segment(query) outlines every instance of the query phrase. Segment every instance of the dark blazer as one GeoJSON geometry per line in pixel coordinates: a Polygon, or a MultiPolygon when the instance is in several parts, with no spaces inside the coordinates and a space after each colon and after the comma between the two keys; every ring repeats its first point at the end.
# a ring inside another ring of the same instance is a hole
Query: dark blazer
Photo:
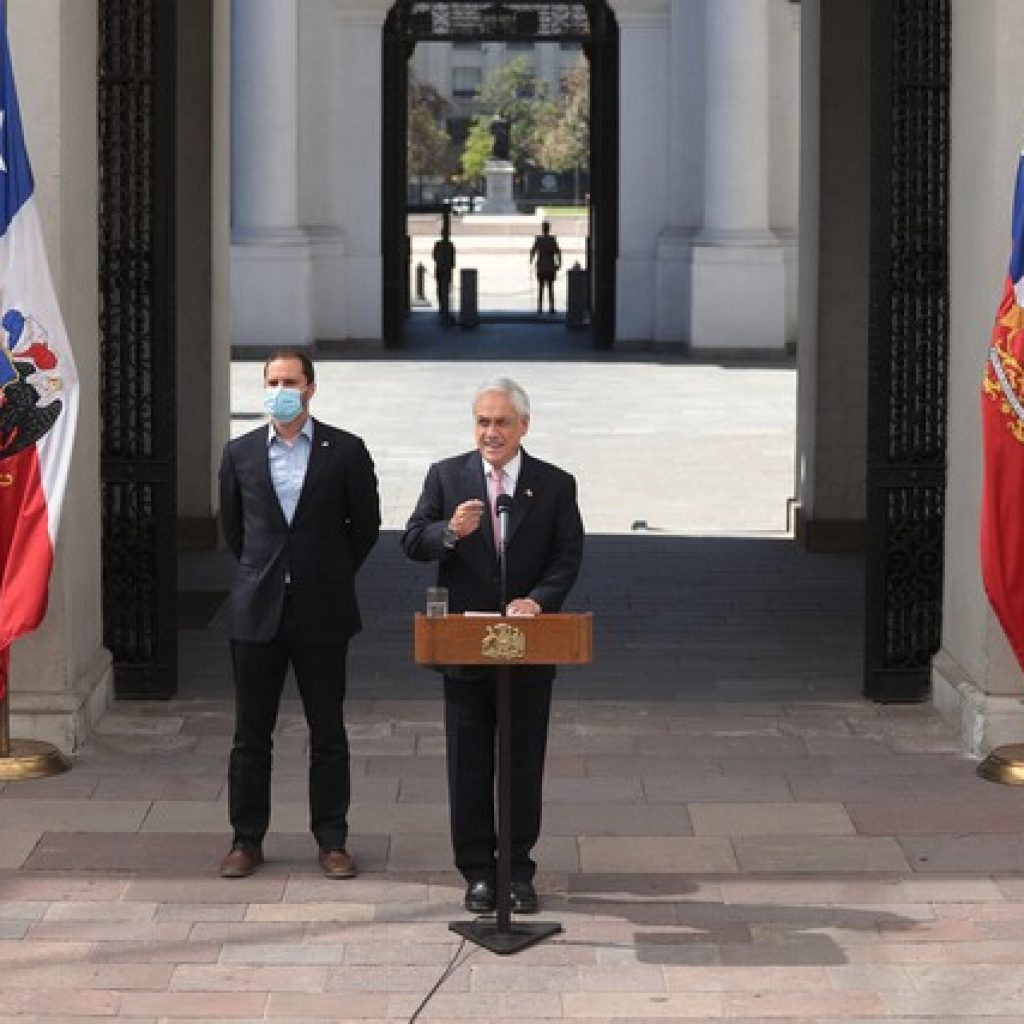
{"type": "Polygon", "coordinates": [[[229,442],[224,449],[220,472],[220,517],[226,543],[239,562],[229,602],[231,639],[259,643],[271,642],[279,627],[284,599],[286,573],[290,576],[289,592],[305,639],[316,642],[343,642],[362,629],[354,583],[356,573],[377,540],[380,524],[379,497],[372,459],[360,437],[314,420],[309,465],[291,525],[286,522],[270,478],[266,425],[229,442]]]}
{"type": "MultiPolygon", "coordinates": [[[[524,453],[514,496],[506,551],[507,599],[531,597],[548,613],[560,610],[579,572],[582,558],[584,531],[576,500],[576,482],[569,473],[524,453]]],[[[429,468],[421,495],[400,543],[407,556],[418,561],[439,560],[438,584],[449,589],[449,612],[500,610],[500,576],[490,515],[485,512],[478,530],[459,541],[454,550],[443,547],[443,532],[457,504],[476,497],[488,504],[488,493],[480,453],[476,450],[436,463],[429,468]]],[[[539,666],[537,672],[523,668],[515,671],[550,677],[554,675],[553,667],[539,666]]]]}

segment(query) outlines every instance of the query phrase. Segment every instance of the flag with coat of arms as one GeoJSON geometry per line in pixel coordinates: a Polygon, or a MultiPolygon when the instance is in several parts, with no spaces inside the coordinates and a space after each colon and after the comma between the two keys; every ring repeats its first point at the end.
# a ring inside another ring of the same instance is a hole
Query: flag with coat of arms
{"type": "Polygon", "coordinates": [[[980,540],[982,573],[985,591],[1020,665],[1024,668],[1024,152],[1018,162],[1012,212],[1010,258],[992,334],[982,390],[982,432],[984,455],[980,540]]]}
{"type": "Polygon", "coordinates": [[[78,380],[46,257],[14,82],[4,4],[0,6],[0,268],[0,700],[5,696],[11,642],[38,626],[45,613],[56,536],[71,456],[77,415],[78,380]]]}

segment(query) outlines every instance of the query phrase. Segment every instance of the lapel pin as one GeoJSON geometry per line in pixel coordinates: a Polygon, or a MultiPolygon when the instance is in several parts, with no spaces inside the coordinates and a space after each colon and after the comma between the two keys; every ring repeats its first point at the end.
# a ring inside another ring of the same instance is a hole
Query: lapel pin
{"type": "Polygon", "coordinates": [[[321,446],[327,448],[325,447],[329,447],[329,441],[327,440],[322,440],[321,442],[321,446]]]}
{"type": "Polygon", "coordinates": [[[532,490],[528,488],[527,490],[526,488],[525,494],[528,498],[532,498],[533,494],[532,490]]]}

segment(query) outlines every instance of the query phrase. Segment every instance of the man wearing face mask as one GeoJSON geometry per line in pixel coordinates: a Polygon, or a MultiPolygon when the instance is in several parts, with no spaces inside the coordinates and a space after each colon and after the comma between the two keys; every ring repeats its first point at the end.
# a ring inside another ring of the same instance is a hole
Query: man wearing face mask
{"type": "Polygon", "coordinates": [[[232,848],[220,865],[221,876],[235,879],[252,874],[263,862],[262,843],[269,825],[272,737],[288,665],[293,668],[310,734],[309,793],[311,831],[319,847],[322,873],[333,879],[354,877],[357,867],[346,849],[350,792],[349,750],[343,715],[348,640],[361,629],[354,577],[377,539],[381,521],[374,465],[361,438],[310,418],[308,407],[316,387],[313,363],[302,349],[284,348],[271,353],[264,366],[264,405],[271,422],[227,443],[220,470],[220,516],[226,543],[239,562],[229,601],[231,647],[236,699],[235,731],[229,765],[229,811],[233,834],[232,848]]]}

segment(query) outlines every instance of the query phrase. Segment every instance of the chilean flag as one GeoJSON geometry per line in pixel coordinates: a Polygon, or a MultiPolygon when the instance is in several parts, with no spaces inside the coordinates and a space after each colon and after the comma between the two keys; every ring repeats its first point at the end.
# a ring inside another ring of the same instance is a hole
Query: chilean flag
{"type": "Polygon", "coordinates": [[[45,613],[56,534],[72,451],[78,400],[78,380],[46,258],[15,88],[6,30],[5,5],[0,5],[0,252],[0,699],[5,695],[10,643],[38,626],[45,613]]]}
{"type": "Polygon", "coordinates": [[[1022,669],[1024,669],[1024,152],[1018,164],[1012,215],[1012,243],[1008,270],[992,334],[988,362],[982,388],[982,427],[984,450],[984,475],[981,516],[981,564],[984,584],[989,600],[1022,669]]]}

